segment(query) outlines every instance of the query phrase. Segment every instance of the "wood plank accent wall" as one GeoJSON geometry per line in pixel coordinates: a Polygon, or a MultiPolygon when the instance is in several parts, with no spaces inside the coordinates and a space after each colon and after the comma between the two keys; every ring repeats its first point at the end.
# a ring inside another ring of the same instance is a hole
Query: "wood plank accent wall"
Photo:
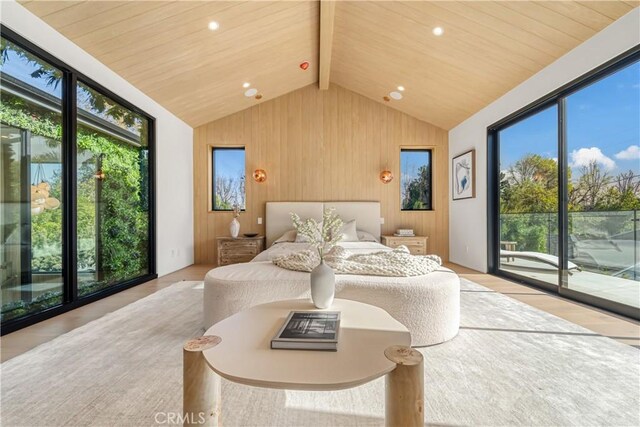
{"type": "Polygon", "coordinates": [[[257,225],[257,217],[265,218],[265,201],[381,201],[381,215],[386,219],[381,232],[390,234],[399,227],[412,228],[419,234],[429,236],[428,252],[437,254],[447,261],[448,255],[448,132],[336,85],[331,85],[329,90],[321,91],[313,84],[290,93],[196,128],[194,132],[194,175],[195,263],[216,263],[216,237],[229,235],[230,212],[211,212],[211,149],[215,146],[244,146],[246,150],[246,211],[240,215],[241,232],[264,232],[264,225],[257,225]],[[400,147],[421,147],[433,149],[434,211],[400,211],[400,147]],[[390,184],[382,184],[378,174],[387,167],[396,176],[390,184]],[[251,177],[257,167],[267,172],[267,182],[257,183],[251,177]]]}

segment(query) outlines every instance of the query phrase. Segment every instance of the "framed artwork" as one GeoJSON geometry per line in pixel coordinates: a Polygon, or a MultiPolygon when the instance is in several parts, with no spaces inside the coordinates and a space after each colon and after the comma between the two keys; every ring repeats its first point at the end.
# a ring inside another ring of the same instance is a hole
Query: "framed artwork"
{"type": "Polygon", "coordinates": [[[475,150],[473,149],[452,158],[452,180],[453,200],[458,200],[462,199],[475,198],[475,150]]]}

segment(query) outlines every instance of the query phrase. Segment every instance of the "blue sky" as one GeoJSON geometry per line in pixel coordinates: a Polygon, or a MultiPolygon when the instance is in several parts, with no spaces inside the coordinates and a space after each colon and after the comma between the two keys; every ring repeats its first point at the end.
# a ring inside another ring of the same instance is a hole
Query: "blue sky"
{"type": "Polygon", "coordinates": [[[8,50],[7,60],[0,67],[1,71],[46,92],[59,98],[61,98],[62,83],[58,84],[56,88],[54,85],[47,85],[46,79],[42,78],[37,78],[31,77],[31,73],[37,69],[37,67],[20,58],[14,51],[8,50]]]}
{"type": "MultiPolygon", "coordinates": [[[[579,167],[593,160],[613,175],[631,170],[640,175],[640,61],[629,66],[567,97],[567,136],[569,163],[573,170],[573,177],[579,176],[579,167]]],[[[506,129],[501,132],[501,169],[505,170],[516,161],[528,153],[534,153],[557,159],[557,127],[556,123],[557,109],[552,107],[506,129]]]]}
{"type": "Polygon", "coordinates": [[[400,157],[401,163],[401,174],[406,178],[412,179],[417,176],[418,171],[420,167],[429,163],[429,154],[425,151],[401,151],[400,157]]]}
{"type": "Polygon", "coordinates": [[[244,149],[225,149],[223,150],[216,150],[214,158],[214,169],[217,176],[225,176],[237,178],[245,175],[245,153],[244,149]]]}

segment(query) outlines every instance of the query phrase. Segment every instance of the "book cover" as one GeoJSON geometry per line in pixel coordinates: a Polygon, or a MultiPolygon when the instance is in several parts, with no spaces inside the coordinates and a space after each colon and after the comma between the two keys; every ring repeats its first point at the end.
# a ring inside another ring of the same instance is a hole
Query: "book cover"
{"type": "Polygon", "coordinates": [[[290,313],[283,325],[271,342],[271,348],[279,349],[337,350],[337,346],[340,321],[340,312],[330,311],[295,311],[290,313]]]}

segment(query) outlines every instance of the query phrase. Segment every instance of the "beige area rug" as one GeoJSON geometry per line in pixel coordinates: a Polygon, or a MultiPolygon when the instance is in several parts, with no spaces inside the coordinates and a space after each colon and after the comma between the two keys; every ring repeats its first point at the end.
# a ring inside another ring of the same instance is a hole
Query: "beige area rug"
{"type": "MultiPolygon", "coordinates": [[[[420,350],[425,356],[426,414],[428,424],[452,426],[469,425],[573,425],[577,426],[614,425],[640,425],[640,362],[638,349],[616,342],[468,281],[462,280],[462,330],[453,341],[420,350]]],[[[171,425],[172,415],[181,411],[182,344],[189,338],[201,335],[202,287],[196,282],[179,282],[10,360],[0,366],[2,426],[142,426],[171,425]]],[[[383,426],[384,381],[380,379],[363,386],[338,392],[305,392],[261,389],[223,382],[224,426],[383,426]]]]}

